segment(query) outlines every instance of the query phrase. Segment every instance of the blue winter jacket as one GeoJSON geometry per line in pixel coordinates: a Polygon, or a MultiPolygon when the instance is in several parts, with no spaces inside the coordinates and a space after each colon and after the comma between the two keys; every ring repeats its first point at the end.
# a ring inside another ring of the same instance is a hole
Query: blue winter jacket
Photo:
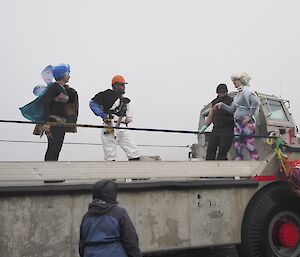
{"type": "Polygon", "coordinates": [[[138,238],[134,227],[130,219],[126,210],[116,204],[110,203],[97,199],[96,198],[89,206],[88,212],[83,217],[80,229],[80,235],[79,252],[81,257],[141,257],[142,255],[139,247],[138,238]]]}

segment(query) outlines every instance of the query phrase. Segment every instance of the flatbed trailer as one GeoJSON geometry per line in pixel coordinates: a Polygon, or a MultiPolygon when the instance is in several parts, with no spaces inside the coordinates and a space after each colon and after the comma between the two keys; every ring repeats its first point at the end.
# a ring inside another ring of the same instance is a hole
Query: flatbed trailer
{"type": "Polygon", "coordinates": [[[192,162],[81,162],[1,162],[0,167],[0,206],[2,230],[0,237],[2,256],[40,256],[52,250],[54,256],[76,256],[77,252],[80,221],[91,199],[91,190],[94,182],[101,179],[117,179],[119,190],[118,200],[121,206],[126,207],[136,227],[140,240],[141,247],[144,252],[162,251],[186,248],[194,248],[225,244],[240,243],[239,227],[241,223],[241,216],[236,214],[244,211],[249,199],[256,192],[258,185],[257,181],[248,179],[251,175],[252,168],[258,172],[269,163],[265,161],[259,162],[244,162],[241,166],[241,173],[232,172],[233,161],[224,163],[220,162],[202,163],[204,162],[192,162]],[[205,178],[212,174],[217,178],[211,179],[205,178]],[[124,182],[128,178],[132,178],[133,182],[124,182]],[[203,219],[207,221],[201,225],[203,219]],[[199,177],[200,173],[204,178],[199,177]]]}
{"type": "MultiPolygon", "coordinates": [[[[264,138],[257,138],[258,149],[262,157],[261,161],[203,161],[209,133],[198,136],[198,143],[193,146],[190,158],[186,161],[122,162],[0,162],[0,256],[21,256],[25,257],[40,256],[78,256],[79,228],[82,216],[86,211],[91,198],[92,185],[97,181],[103,179],[114,179],[118,183],[119,191],[118,200],[120,205],[126,207],[139,235],[141,249],[145,253],[149,253],[237,244],[242,257],[274,256],[279,257],[295,257],[300,255],[300,216],[299,199],[282,176],[280,164],[271,146],[266,144],[264,138]]],[[[296,136],[296,128],[284,100],[270,96],[259,94],[262,102],[258,127],[260,131],[276,134],[280,128],[280,135],[287,143],[285,150],[290,152],[290,158],[299,158],[298,143],[296,136]],[[278,105],[286,113],[284,122],[278,119],[278,105]],[[273,115],[271,103],[275,104],[277,117],[273,115]],[[293,129],[293,134],[287,131],[293,129]]],[[[208,106],[201,111],[201,118],[207,114],[208,106]]],[[[200,119],[199,127],[204,122],[200,119]]]]}

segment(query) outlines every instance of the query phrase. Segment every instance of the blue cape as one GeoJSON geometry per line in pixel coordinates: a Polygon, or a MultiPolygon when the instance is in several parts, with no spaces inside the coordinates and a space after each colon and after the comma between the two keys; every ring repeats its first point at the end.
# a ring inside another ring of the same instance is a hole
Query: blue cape
{"type": "Polygon", "coordinates": [[[22,107],[19,108],[23,116],[27,119],[33,122],[38,123],[43,123],[44,121],[44,107],[43,109],[44,96],[50,87],[51,87],[52,83],[50,83],[45,89],[36,99],[22,107]]]}

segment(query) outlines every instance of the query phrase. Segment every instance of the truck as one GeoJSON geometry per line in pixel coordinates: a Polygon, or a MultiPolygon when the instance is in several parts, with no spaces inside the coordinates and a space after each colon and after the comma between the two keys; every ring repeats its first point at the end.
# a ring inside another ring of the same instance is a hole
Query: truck
{"type": "MultiPolygon", "coordinates": [[[[148,158],[139,162],[108,162],[70,161],[48,162],[28,161],[0,162],[0,256],[16,256],[31,257],[40,256],[55,257],[59,256],[69,257],[78,256],[79,229],[81,220],[91,199],[92,186],[97,181],[103,179],[112,179],[117,182],[119,191],[118,198],[119,204],[127,209],[137,231],[142,251],[146,254],[231,245],[236,245],[241,257],[293,257],[300,256],[300,205],[299,196],[284,177],[280,163],[274,151],[273,137],[280,137],[285,143],[282,150],[291,159],[300,158],[299,143],[297,135],[298,130],[291,113],[289,101],[272,95],[258,93],[261,102],[257,120],[256,139],[257,149],[260,155],[260,161],[242,160],[244,161],[231,161],[233,154],[231,149],[228,161],[204,161],[209,133],[204,133],[197,136],[198,141],[191,146],[191,151],[186,161],[162,161],[157,158],[148,158]]],[[[209,103],[200,112],[199,128],[202,126],[209,111],[209,103]]]]}

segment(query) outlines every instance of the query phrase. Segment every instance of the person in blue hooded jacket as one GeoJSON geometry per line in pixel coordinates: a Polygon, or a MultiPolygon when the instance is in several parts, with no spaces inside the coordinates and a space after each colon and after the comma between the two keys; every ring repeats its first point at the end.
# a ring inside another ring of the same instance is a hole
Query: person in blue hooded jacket
{"type": "Polygon", "coordinates": [[[88,212],[83,217],[80,228],[79,253],[81,257],[143,257],[139,247],[138,237],[133,224],[127,212],[124,208],[118,206],[116,199],[117,195],[117,185],[114,181],[108,180],[103,180],[95,183],[93,187],[93,200],[89,205],[88,212]]]}

